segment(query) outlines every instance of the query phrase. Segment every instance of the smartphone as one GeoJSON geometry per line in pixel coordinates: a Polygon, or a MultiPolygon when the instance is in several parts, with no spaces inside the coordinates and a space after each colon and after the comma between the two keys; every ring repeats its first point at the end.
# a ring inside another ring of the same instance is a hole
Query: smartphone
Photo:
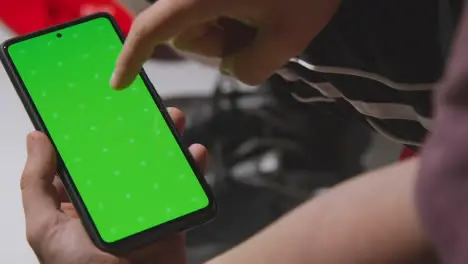
{"type": "Polygon", "coordinates": [[[7,40],[1,47],[1,60],[36,129],[48,135],[56,150],[59,158],[59,173],[71,199],[92,241],[101,249],[116,254],[124,254],[149,244],[162,237],[203,224],[215,217],[216,205],[212,192],[187,149],[183,146],[175,128],[160,98],[143,70],[128,89],[121,91],[112,90],[109,83],[115,63],[123,45],[123,36],[115,21],[109,14],[99,13],[34,33],[7,40]]]}

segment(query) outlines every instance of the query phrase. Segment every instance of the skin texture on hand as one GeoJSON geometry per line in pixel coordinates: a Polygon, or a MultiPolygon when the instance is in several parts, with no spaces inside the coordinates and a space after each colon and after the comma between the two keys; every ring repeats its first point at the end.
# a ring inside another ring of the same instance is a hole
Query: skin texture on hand
{"type": "MultiPolygon", "coordinates": [[[[143,263],[162,264],[168,263],[179,264],[186,263],[185,246],[185,239],[183,234],[177,234],[164,239],[157,243],[144,248],[124,257],[117,257],[101,251],[93,244],[84,229],[73,206],[70,202],[64,188],[56,174],[56,155],[54,149],[47,136],[39,132],[32,132],[28,137],[27,141],[28,159],[21,180],[22,197],[26,220],[26,232],[28,241],[42,264],[112,264],[143,263]]],[[[189,148],[190,152],[199,166],[203,169],[206,163],[207,153],[203,146],[194,144],[189,148]]],[[[170,107],[169,113],[180,133],[184,130],[184,115],[178,110],[170,107]]]]}
{"type": "Polygon", "coordinates": [[[111,86],[117,89],[126,88],[134,79],[141,69],[142,64],[150,57],[153,49],[158,44],[170,41],[178,48],[184,51],[206,56],[222,58],[222,71],[231,75],[248,84],[257,84],[265,80],[276,70],[282,66],[291,58],[301,53],[312,39],[322,30],[331,18],[340,4],[340,0],[294,0],[287,2],[279,0],[158,0],[155,4],[143,11],[135,20],[116,65],[113,77],[111,81],[111,86]],[[246,34],[237,27],[225,27],[226,19],[246,25],[245,30],[246,34]],[[238,42],[242,47],[235,48],[233,54],[226,54],[225,48],[232,42],[238,42]],[[255,33],[252,37],[251,31],[255,33]]]}

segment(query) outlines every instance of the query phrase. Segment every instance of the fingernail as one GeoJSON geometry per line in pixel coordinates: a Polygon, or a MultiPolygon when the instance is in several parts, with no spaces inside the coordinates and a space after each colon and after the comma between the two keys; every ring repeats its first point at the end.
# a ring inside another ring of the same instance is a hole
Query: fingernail
{"type": "Polygon", "coordinates": [[[111,78],[110,79],[110,83],[111,87],[116,88],[116,79],[115,72],[112,72],[111,78]]]}
{"type": "Polygon", "coordinates": [[[114,72],[116,71],[114,71],[111,76],[110,80],[110,84],[113,89],[118,90],[122,90],[123,87],[122,87],[120,83],[121,81],[120,79],[119,81],[118,75],[114,72]]]}

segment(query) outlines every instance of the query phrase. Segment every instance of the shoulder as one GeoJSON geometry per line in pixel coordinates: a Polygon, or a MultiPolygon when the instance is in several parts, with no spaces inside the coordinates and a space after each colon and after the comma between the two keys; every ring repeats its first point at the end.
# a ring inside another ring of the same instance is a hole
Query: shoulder
{"type": "Polygon", "coordinates": [[[445,60],[463,0],[390,0],[376,1],[364,0],[350,1],[344,0],[341,6],[329,24],[310,44],[303,54],[301,58],[313,64],[354,68],[383,75],[397,82],[414,83],[434,82],[441,76],[445,60]]]}

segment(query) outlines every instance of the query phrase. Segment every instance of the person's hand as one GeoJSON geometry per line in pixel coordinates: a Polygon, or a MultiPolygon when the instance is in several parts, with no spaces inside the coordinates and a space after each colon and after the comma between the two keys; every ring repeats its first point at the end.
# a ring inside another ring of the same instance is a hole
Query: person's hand
{"type": "Polygon", "coordinates": [[[129,86],[139,72],[143,63],[150,57],[155,45],[172,40],[175,46],[182,50],[210,57],[222,57],[222,71],[231,75],[248,84],[258,84],[267,78],[276,70],[282,66],[291,58],[301,53],[312,39],[318,34],[329,21],[340,4],[340,0],[183,0],[158,0],[155,4],[141,13],[135,20],[116,65],[111,84],[115,89],[121,89],[129,86]],[[250,34],[248,30],[233,21],[248,25],[250,30],[254,30],[254,34],[250,34]],[[232,45],[240,47],[227,48],[232,45]]]}
{"type": "MultiPolygon", "coordinates": [[[[26,220],[26,232],[28,241],[41,263],[48,264],[112,264],[135,263],[150,263],[154,264],[163,263],[177,264],[186,262],[185,255],[185,243],[183,234],[173,235],[158,243],[133,253],[125,258],[120,258],[101,251],[94,245],[86,233],[79,218],[73,206],[69,201],[62,184],[55,174],[56,168],[56,156],[52,145],[46,136],[39,132],[32,132],[27,139],[27,145],[28,159],[21,180],[22,197],[26,220]]],[[[206,149],[200,145],[191,145],[190,151],[199,166],[204,170],[207,154],[206,149]]],[[[170,108],[169,113],[179,131],[182,132],[184,125],[184,116],[182,112],[176,109],[170,108]]]]}

